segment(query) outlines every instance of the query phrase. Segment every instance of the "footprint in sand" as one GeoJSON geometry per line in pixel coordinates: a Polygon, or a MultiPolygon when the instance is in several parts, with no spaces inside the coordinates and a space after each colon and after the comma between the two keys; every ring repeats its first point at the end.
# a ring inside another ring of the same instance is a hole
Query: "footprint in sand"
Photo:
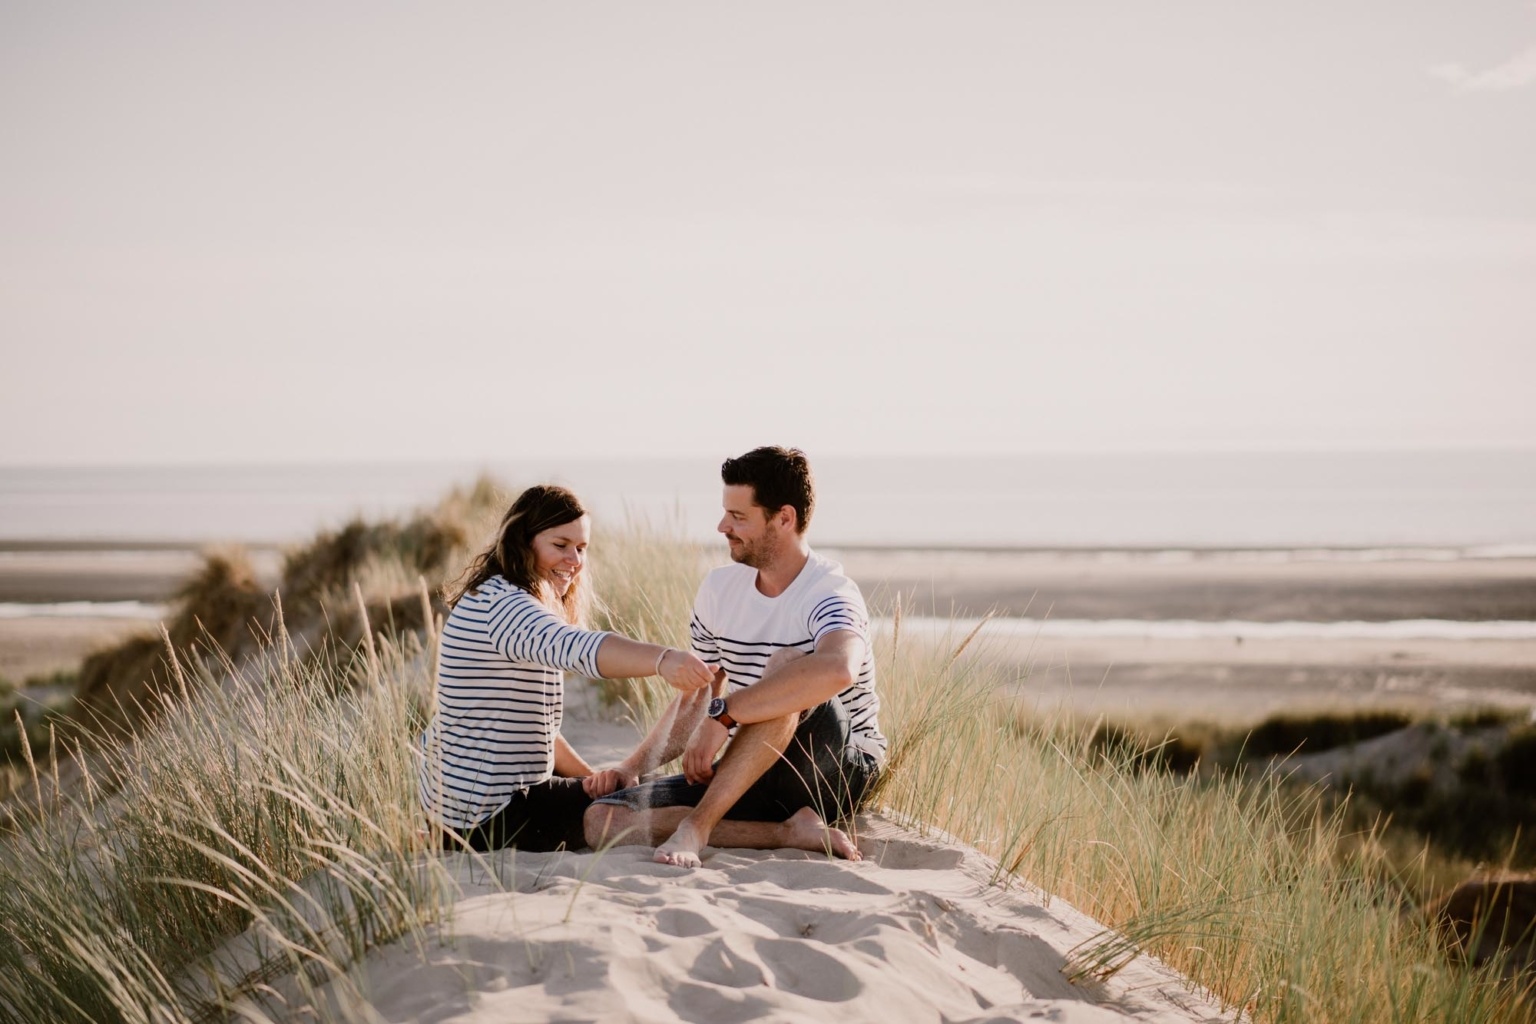
{"type": "Polygon", "coordinates": [[[680,985],[669,994],[668,1005],[680,1020],[694,1024],[746,1024],[753,1021],[772,1020],[782,1007],[766,999],[754,997],[738,991],[690,981],[680,985]]]}
{"type": "Polygon", "coordinates": [[[664,908],[655,915],[656,929],[663,934],[677,938],[689,938],[714,933],[719,930],[708,918],[698,912],[677,908],[664,908]]]}
{"type": "Polygon", "coordinates": [[[758,939],[755,944],[755,951],[771,975],[770,984],[776,989],[823,1002],[843,1002],[856,998],[864,991],[864,984],[842,961],[811,944],[791,939],[758,939]]]}
{"type": "Polygon", "coordinates": [[[718,938],[708,944],[689,970],[689,977],[693,980],[730,988],[745,988],[768,984],[768,979],[762,966],[758,963],[755,953],[736,948],[737,943],[725,938],[718,938]]]}

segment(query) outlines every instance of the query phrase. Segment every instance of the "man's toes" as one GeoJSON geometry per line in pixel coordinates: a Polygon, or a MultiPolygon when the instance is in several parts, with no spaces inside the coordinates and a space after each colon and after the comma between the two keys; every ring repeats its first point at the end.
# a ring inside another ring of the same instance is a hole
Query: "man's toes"
{"type": "Polygon", "coordinates": [[[701,859],[695,854],[686,850],[670,851],[662,848],[658,848],[653,858],[656,863],[661,863],[679,867],[692,868],[701,866],[701,859]]]}

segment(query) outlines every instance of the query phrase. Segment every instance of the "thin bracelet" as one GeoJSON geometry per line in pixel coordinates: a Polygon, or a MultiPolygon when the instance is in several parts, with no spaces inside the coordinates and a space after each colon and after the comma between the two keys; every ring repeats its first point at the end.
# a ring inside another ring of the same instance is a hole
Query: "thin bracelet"
{"type": "Polygon", "coordinates": [[[662,673],[662,666],[665,658],[673,649],[669,647],[665,647],[658,656],[655,667],[653,671],[653,675],[660,676],[662,673]]]}

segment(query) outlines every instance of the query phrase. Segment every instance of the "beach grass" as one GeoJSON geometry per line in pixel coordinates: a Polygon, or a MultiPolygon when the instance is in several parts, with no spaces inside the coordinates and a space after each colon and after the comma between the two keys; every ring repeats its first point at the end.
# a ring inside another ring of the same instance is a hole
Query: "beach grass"
{"type": "Polygon", "coordinates": [[[0,855],[0,1016],[19,1021],[191,1021],[225,1019],[228,1007],[250,999],[273,974],[291,974],[312,985],[345,976],[345,966],[368,949],[446,915],[453,887],[437,858],[425,856],[415,792],[416,765],[409,738],[421,728],[430,678],[420,639],[409,633],[397,641],[377,636],[371,660],[339,647],[300,661],[281,638],[243,669],[224,662],[176,664],[183,685],[132,743],[80,757],[74,786],[57,786],[58,756],[34,765],[30,784],[16,797],[0,855]]]}
{"type": "MultiPolygon", "coordinates": [[[[130,740],[69,758],[56,738],[47,758],[31,759],[0,844],[0,1017],[20,1021],[201,1021],[241,1017],[279,974],[292,974],[305,998],[374,947],[449,918],[456,892],[442,859],[426,850],[415,790],[415,745],[431,695],[430,595],[418,595],[416,621],[385,630],[359,610],[360,625],[327,635],[311,622],[277,616],[255,651],[237,660],[212,643],[189,652],[170,641],[152,711],[130,740]]],[[[1528,992],[1496,962],[1473,969],[1448,957],[1421,905],[1425,881],[1404,868],[1381,830],[1356,830],[1347,815],[1315,791],[1279,779],[1172,772],[1134,744],[1097,742],[1076,723],[1031,717],[1003,695],[1011,683],[986,655],[986,627],[929,644],[901,636],[899,616],[876,640],[883,726],[893,742],[875,802],[898,818],[972,844],[996,860],[998,885],[1033,887],[1098,919],[1108,930],[1076,951],[1071,968],[1082,978],[1110,975],[1140,951],[1156,955],[1255,1021],[1520,1021],[1529,1019],[1528,992]]],[[[593,555],[601,622],[652,640],[684,645],[693,590],[710,559],[665,525],[633,524],[603,533],[593,555]]],[[[340,602],[336,582],[351,572],[356,604],[369,608],[357,573],[394,592],[408,581],[400,572],[344,552],[323,591],[340,602]]],[[[642,724],[664,701],[652,680],[611,690],[642,724]]]]}
{"type": "Polygon", "coordinates": [[[1278,773],[1246,778],[1241,770],[1211,775],[1169,771],[1145,750],[1095,743],[1095,732],[1063,719],[1035,719],[1001,696],[1011,683],[985,654],[986,637],[955,636],[940,644],[902,643],[898,622],[878,652],[883,719],[892,738],[891,769],[877,798],[899,816],[969,842],[998,860],[1000,884],[1028,886],[1070,903],[1111,929],[1078,951],[1073,969],[1082,977],[1107,976],[1140,951],[1156,955],[1255,1021],[1528,1021],[1530,984],[1496,961],[1474,969],[1449,957],[1430,914],[1424,912],[1432,861],[1420,847],[1417,863],[1404,857],[1401,841],[1379,827],[1359,831],[1347,805],[1318,788],[1293,785],[1278,773]]]}

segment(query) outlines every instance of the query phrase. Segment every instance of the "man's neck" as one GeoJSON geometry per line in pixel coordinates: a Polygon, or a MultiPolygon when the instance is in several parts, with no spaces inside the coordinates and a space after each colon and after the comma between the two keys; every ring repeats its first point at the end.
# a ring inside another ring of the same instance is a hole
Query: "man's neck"
{"type": "Polygon", "coordinates": [[[800,538],[792,545],[787,546],[781,554],[775,557],[769,565],[758,569],[755,588],[766,597],[776,597],[783,593],[795,580],[808,562],[810,550],[804,539],[800,538]]]}

